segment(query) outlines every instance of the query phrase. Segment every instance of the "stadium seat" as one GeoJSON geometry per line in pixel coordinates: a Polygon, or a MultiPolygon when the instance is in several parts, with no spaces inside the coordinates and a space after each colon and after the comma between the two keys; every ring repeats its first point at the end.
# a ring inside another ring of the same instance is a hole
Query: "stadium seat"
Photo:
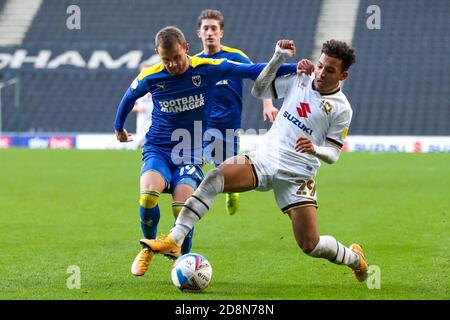
{"type": "Polygon", "coordinates": [[[448,103],[450,96],[450,74],[444,70],[450,70],[450,61],[448,57],[450,53],[450,26],[448,22],[449,2],[439,0],[426,1],[414,0],[403,0],[397,1],[381,0],[376,2],[381,12],[381,30],[369,30],[366,25],[366,21],[369,16],[365,10],[374,2],[369,0],[361,0],[353,42],[357,52],[357,64],[351,68],[351,76],[345,84],[345,89],[354,111],[350,134],[381,135],[450,135],[450,110],[448,103]]]}

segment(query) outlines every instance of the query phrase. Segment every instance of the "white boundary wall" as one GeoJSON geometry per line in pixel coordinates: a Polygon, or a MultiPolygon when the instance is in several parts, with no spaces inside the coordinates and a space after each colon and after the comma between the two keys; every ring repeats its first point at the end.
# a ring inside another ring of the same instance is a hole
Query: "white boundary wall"
{"type": "MultiPolygon", "coordinates": [[[[439,152],[450,153],[450,136],[367,136],[356,135],[347,137],[343,149],[344,151],[353,152],[414,152],[418,153],[439,152]]],[[[241,148],[243,151],[247,151],[255,149],[261,136],[253,135],[241,136],[241,148]]]]}
{"type": "MultiPolygon", "coordinates": [[[[17,135],[13,133],[0,133],[0,149],[16,147],[26,148],[61,149],[104,150],[133,149],[133,144],[123,143],[118,142],[113,134],[66,134],[62,133],[56,134],[23,134],[17,135]]],[[[343,147],[343,151],[354,152],[407,152],[424,153],[433,152],[450,153],[450,136],[364,136],[355,135],[348,136],[343,147]]],[[[262,136],[260,135],[241,135],[241,152],[246,152],[256,149],[262,136]]]]}
{"type": "MultiPolygon", "coordinates": [[[[351,152],[441,152],[450,153],[450,136],[360,136],[356,135],[347,137],[343,150],[351,152]]],[[[113,135],[104,134],[106,135],[76,135],[76,148],[81,149],[129,149],[127,144],[118,143],[113,135]]],[[[261,136],[255,135],[243,135],[241,138],[241,152],[253,150],[256,148],[261,136]]]]}

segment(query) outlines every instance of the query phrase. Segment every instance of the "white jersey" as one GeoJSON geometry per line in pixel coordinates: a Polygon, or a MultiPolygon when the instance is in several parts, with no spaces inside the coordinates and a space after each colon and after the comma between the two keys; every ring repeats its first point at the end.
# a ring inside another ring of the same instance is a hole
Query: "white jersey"
{"type": "Polygon", "coordinates": [[[295,74],[277,78],[271,85],[272,97],[277,98],[284,98],[283,104],[272,127],[264,136],[261,147],[266,148],[270,153],[277,163],[272,168],[278,172],[294,179],[297,174],[304,176],[314,176],[321,162],[313,155],[294,151],[297,138],[304,136],[308,138],[317,146],[323,146],[327,142],[339,148],[342,147],[349,128],[352,116],[352,109],[345,95],[339,90],[333,93],[324,95],[313,89],[313,76],[295,74]]]}
{"type": "Polygon", "coordinates": [[[152,113],[154,106],[151,93],[147,93],[147,94],[140,98],[136,102],[136,106],[142,107],[143,111],[137,112],[136,119],[136,133],[133,142],[127,145],[131,149],[137,149],[145,144],[146,133],[147,133],[152,123],[152,113]]]}
{"type": "Polygon", "coordinates": [[[153,107],[152,95],[149,93],[140,98],[136,101],[136,105],[142,107],[145,111],[137,113],[136,124],[136,134],[139,134],[146,133],[149,129],[151,125],[151,116],[153,109],[154,105],[153,107]]]}

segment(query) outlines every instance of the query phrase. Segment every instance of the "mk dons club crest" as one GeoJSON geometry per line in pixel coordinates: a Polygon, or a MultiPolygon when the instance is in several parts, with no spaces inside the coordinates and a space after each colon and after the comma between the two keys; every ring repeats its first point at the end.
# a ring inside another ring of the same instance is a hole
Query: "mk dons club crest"
{"type": "Polygon", "coordinates": [[[300,82],[298,85],[298,87],[302,90],[304,90],[306,86],[307,85],[303,82],[300,82]]]}
{"type": "Polygon", "coordinates": [[[195,86],[199,87],[201,84],[201,77],[200,75],[196,75],[192,77],[192,81],[195,86]]]}
{"type": "Polygon", "coordinates": [[[322,109],[324,111],[329,115],[334,106],[330,101],[326,100],[322,100],[320,106],[322,109]]]}

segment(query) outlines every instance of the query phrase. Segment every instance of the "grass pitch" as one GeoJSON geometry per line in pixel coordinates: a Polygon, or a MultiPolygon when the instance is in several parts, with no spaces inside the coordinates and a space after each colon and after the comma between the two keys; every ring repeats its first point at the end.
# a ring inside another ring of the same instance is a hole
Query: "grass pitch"
{"type": "MultiPolygon", "coordinates": [[[[236,216],[227,216],[224,209],[225,196],[219,195],[211,211],[197,224],[193,250],[206,256],[213,266],[213,281],[205,292],[194,294],[180,292],[172,285],[170,276],[171,262],[156,256],[148,273],[143,278],[130,275],[130,265],[139,249],[138,241],[141,237],[138,210],[140,153],[135,151],[99,151],[0,149],[0,299],[178,299],[182,300],[213,299],[450,299],[449,226],[450,154],[343,154],[336,165],[322,165],[317,178],[320,233],[334,236],[346,245],[356,241],[364,245],[369,263],[378,266],[381,273],[380,289],[372,289],[355,281],[347,267],[334,265],[324,260],[311,258],[303,254],[296,245],[288,217],[279,212],[271,193],[252,192],[241,194],[241,204],[236,216]],[[71,283],[71,266],[77,266],[81,273],[80,289],[68,289],[67,282],[71,283]]],[[[169,195],[163,195],[160,202],[161,210],[160,232],[168,232],[173,223],[169,195]]]]}

